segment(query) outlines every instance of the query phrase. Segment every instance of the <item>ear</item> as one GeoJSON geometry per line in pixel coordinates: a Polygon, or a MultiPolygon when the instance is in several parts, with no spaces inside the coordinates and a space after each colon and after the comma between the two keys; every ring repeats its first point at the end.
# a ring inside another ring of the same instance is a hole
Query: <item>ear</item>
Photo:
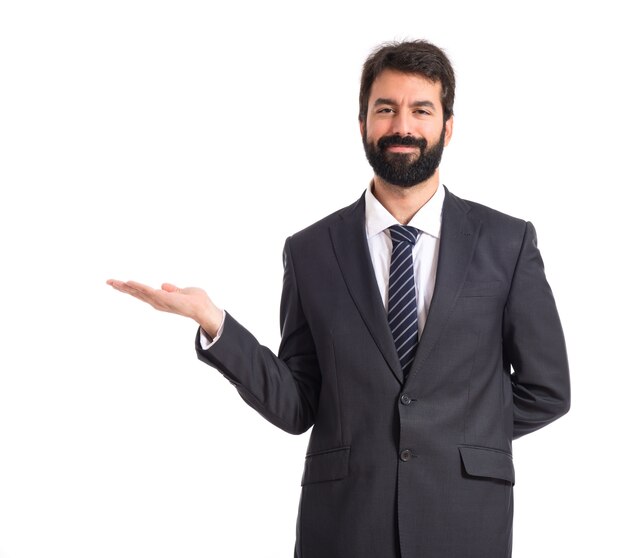
{"type": "Polygon", "coordinates": [[[364,133],[364,131],[365,123],[363,119],[359,117],[359,125],[361,137],[363,137],[364,133]]]}
{"type": "Polygon", "coordinates": [[[453,131],[453,121],[454,117],[452,116],[451,115],[445,123],[445,127],[444,146],[448,145],[451,139],[453,131]]]}

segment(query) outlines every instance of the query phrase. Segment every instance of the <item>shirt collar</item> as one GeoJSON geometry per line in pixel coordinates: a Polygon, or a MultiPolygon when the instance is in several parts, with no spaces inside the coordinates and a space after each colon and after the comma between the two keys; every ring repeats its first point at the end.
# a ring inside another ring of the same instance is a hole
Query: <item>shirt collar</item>
{"type": "MultiPolygon", "coordinates": [[[[439,184],[436,192],[422,207],[413,217],[408,224],[433,237],[439,238],[441,230],[441,218],[445,193],[444,188],[439,184]]],[[[373,181],[368,187],[365,196],[365,217],[366,233],[368,239],[384,231],[392,225],[400,224],[398,222],[377,199],[372,192],[373,181]]]]}

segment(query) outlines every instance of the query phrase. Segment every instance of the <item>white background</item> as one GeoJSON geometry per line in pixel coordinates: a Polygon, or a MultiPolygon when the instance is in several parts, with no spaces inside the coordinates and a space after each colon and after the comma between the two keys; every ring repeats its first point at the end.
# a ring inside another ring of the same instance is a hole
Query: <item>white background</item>
{"type": "Polygon", "coordinates": [[[363,154],[356,120],[360,66],[371,49],[385,40],[423,37],[447,49],[458,76],[455,131],[442,166],[442,180],[456,194],[533,221],[566,332],[571,361],[573,406],[569,416],[514,444],[517,475],[514,553],[515,557],[616,556],[623,552],[623,441],[624,346],[621,203],[624,151],[623,25],[612,2],[420,2],[289,2],[39,1],[4,1],[0,5],[0,431],[0,558],[279,557],[292,556],[299,485],[307,436],[291,437],[263,421],[218,373],[195,359],[193,322],[158,312],[104,285],[109,277],[200,286],[276,351],[284,237],[358,198],[372,175],[363,154]]]}

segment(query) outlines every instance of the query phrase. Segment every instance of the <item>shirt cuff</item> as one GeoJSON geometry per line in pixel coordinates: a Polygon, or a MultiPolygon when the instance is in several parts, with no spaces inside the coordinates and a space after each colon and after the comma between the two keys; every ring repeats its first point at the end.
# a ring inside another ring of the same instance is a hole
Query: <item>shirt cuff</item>
{"type": "Polygon", "coordinates": [[[200,330],[200,345],[203,350],[207,350],[211,348],[219,339],[222,334],[224,326],[225,317],[226,315],[225,310],[222,310],[222,320],[219,328],[215,337],[211,338],[201,327],[200,330]]]}

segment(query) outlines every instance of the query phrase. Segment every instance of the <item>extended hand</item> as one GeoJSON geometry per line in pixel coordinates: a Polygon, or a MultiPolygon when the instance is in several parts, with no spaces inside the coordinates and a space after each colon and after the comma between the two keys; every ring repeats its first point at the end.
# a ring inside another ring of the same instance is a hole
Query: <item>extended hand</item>
{"type": "Polygon", "coordinates": [[[181,289],[169,283],[164,283],[160,289],[154,289],[146,285],[133,281],[126,282],[110,279],[106,283],[119,291],[129,294],[140,300],[146,302],[158,310],[177,314],[194,319],[206,332],[210,337],[215,337],[222,321],[223,313],[211,300],[205,291],[199,288],[191,287],[181,289]]]}

